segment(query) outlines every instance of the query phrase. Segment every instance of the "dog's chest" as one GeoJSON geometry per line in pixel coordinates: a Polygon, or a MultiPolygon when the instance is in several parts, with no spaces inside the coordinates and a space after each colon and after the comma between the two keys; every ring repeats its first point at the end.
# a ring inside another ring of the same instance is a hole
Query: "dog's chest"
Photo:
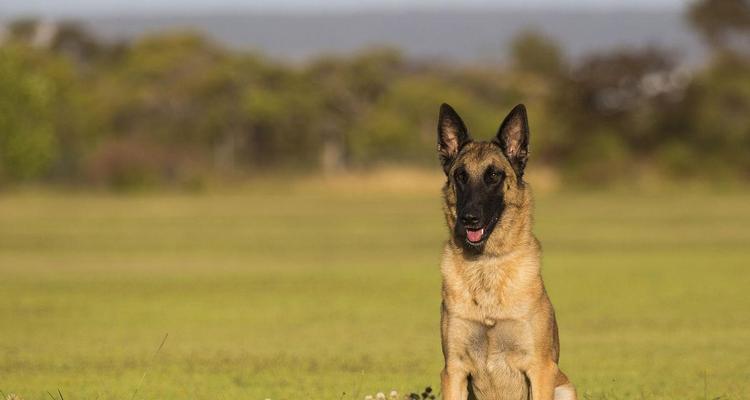
{"type": "Polygon", "coordinates": [[[517,318],[519,314],[517,301],[519,296],[514,293],[515,285],[504,270],[495,265],[486,265],[477,263],[473,268],[465,270],[459,284],[453,287],[450,302],[454,311],[463,318],[470,319],[481,323],[488,327],[493,327],[497,320],[517,318]]]}
{"type": "Polygon", "coordinates": [[[497,319],[490,324],[474,323],[469,333],[466,350],[472,360],[480,364],[490,364],[495,360],[509,356],[513,357],[525,353],[528,347],[526,329],[526,324],[522,321],[514,319],[497,319]]]}
{"type": "Polygon", "coordinates": [[[458,299],[455,310],[460,317],[470,321],[466,346],[466,351],[478,371],[502,371],[509,368],[507,359],[518,359],[529,350],[528,338],[531,336],[528,331],[528,324],[524,321],[523,309],[518,302],[518,298],[514,298],[512,292],[512,285],[499,282],[499,277],[495,276],[488,280],[486,276],[469,284],[463,296],[458,299]]]}
{"type": "Polygon", "coordinates": [[[528,386],[523,371],[528,364],[529,354],[533,353],[533,337],[529,317],[533,312],[533,302],[539,290],[538,257],[524,252],[509,253],[503,256],[468,261],[448,252],[442,261],[444,316],[444,347],[455,354],[461,354],[461,362],[468,370],[475,397],[479,399],[506,400],[524,400],[528,398],[528,386]]]}
{"type": "Polygon", "coordinates": [[[526,399],[528,394],[525,378],[519,367],[519,363],[528,352],[529,343],[525,343],[529,335],[525,334],[526,325],[520,321],[512,319],[495,320],[493,325],[475,324],[468,338],[465,350],[471,365],[470,371],[473,389],[479,399],[526,399]]]}

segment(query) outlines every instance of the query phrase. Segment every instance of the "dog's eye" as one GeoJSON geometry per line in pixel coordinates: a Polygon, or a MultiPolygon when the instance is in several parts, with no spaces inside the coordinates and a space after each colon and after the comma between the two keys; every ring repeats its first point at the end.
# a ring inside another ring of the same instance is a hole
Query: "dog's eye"
{"type": "Polygon", "coordinates": [[[461,169],[460,169],[456,171],[455,176],[455,180],[460,183],[463,184],[467,183],[468,179],[468,175],[465,170],[461,169]]]}
{"type": "Polygon", "coordinates": [[[485,183],[489,185],[495,184],[499,182],[502,178],[502,173],[493,169],[488,169],[485,174],[484,177],[485,183]]]}

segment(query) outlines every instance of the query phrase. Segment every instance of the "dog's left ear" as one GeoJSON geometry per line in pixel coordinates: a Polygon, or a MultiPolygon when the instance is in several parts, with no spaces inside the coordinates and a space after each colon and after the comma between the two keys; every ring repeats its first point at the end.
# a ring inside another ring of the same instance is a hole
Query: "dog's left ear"
{"type": "Polygon", "coordinates": [[[504,154],[510,162],[520,182],[522,178],[528,157],[529,131],[526,109],[523,104],[517,104],[506,117],[500,126],[495,141],[501,148],[504,154]]]}

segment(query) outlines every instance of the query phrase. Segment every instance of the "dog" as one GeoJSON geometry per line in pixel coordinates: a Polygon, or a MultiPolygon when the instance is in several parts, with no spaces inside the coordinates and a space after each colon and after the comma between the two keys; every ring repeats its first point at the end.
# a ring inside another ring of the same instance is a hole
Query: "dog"
{"type": "Polygon", "coordinates": [[[541,247],[532,232],[532,193],[523,176],[528,157],[529,131],[526,109],[523,104],[516,105],[502,122],[496,135],[491,141],[475,141],[471,139],[464,123],[451,105],[443,104],[440,109],[438,125],[438,154],[447,179],[443,188],[444,214],[451,237],[445,244],[441,264],[442,284],[441,335],[445,366],[441,374],[442,395],[445,400],[485,399],[498,400],[577,400],[576,390],[558,366],[559,354],[559,337],[554,311],[545,289],[540,270],[541,247]]]}

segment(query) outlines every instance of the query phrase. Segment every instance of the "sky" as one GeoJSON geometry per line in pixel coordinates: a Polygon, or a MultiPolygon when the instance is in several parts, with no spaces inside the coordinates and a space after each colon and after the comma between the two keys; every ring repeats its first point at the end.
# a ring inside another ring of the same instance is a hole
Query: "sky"
{"type": "Polygon", "coordinates": [[[681,9],[687,0],[494,0],[317,0],[179,0],[0,0],[0,18],[27,15],[48,16],[46,17],[153,13],[164,14],[176,14],[237,11],[256,12],[355,12],[373,10],[386,10],[390,11],[456,8],[489,8],[541,9],[602,10],[637,9],[681,9]]]}

